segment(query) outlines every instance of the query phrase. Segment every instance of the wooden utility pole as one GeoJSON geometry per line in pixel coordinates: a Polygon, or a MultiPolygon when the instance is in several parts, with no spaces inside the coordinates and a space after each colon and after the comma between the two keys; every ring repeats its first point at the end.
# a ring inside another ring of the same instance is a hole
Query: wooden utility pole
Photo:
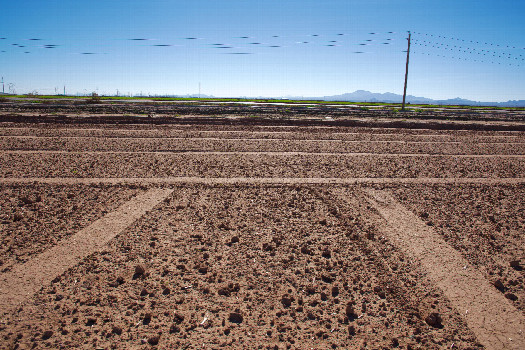
{"type": "Polygon", "coordinates": [[[404,86],[404,90],[402,106],[402,111],[406,110],[405,109],[406,94],[407,86],[408,71],[409,63],[410,48],[411,40],[411,34],[409,30],[408,35],[409,33],[408,40],[407,58],[406,61],[406,69],[404,86]]]}

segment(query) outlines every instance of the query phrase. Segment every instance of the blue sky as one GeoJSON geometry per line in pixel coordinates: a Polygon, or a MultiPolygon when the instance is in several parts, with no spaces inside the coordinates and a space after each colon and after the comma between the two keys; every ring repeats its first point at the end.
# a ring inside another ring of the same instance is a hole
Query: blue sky
{"type": "Polygon", "coordinates": [[[525,98],[525,40],[524,1],[460,1],[372,0],[318,1],[254,0],[128,1],[33,1],[22,0],[3,3],[0,17],[0,60],[0,75],[4,77],[6,93],[10,82],[18,94],[35,90],[42,94],[62,92],[64,85],[70,94],[96,91],[100,94],[166,94],[197,94],[200,82],[202,94],[221,96],[326,96],[361,90],[402,94],[408,30],[414,32],[410,66],[408,94],[438,99],[459,97],[487,101],[502,101],[525,98]]]}

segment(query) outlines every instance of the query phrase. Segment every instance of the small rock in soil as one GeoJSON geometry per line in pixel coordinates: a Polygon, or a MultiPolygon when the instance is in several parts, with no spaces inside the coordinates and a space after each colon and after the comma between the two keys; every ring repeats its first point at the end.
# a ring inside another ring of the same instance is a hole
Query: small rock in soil
{"type": "Polygon", "coordinates": [[[237,236],[235,236],[231,238],[231,242],[232,244],[234,243],[238,243],[239,241],[239,237],[237,236]]]}
{"type": "Polygon", "coordinates": [[[240,313],[234,312],[229,314],[229,321],[232,323],[237,323],[239,324],[243,322],[243,317],[240,313]]]}
{"type": "Polygon", "coordinates": [[[112,333],[119,335],[123,334],[122,333],[122,328],[118,326],[113,326],[112,331],[112,333]]]}
{"type": "Polygon", "coordinates": [[[443,327],[442,323],[442,319],[440,315],[437,313],[431,313],[425,318],[425,322],[429,325],[436,328],[441,328],[443,327]]]}

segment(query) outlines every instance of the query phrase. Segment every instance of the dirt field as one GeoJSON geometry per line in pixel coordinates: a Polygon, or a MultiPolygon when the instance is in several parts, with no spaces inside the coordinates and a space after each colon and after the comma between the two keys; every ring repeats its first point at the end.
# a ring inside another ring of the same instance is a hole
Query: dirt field
{"type": "Polygon", "coordinates": [[[104,124],[74,123],[1,123],[0,136],[0,349],[60,348],[115,349],[179,348],[184,349],[524,349],[525,341],[525,135],[522,131],[458,130],[328,126],[211,124],[112,124],[110,119],[104,124]]]}

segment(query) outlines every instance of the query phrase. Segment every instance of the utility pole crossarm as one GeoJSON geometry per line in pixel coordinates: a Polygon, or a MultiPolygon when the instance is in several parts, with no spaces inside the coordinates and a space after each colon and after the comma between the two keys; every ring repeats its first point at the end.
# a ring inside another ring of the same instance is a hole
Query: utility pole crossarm
{"type": "Polygon", "coordinates": [[[402,111],[406,110],[405,109],[406,96],[407,84],[408,75],[409,61],[410,50],[411,38],[411,34],[409,30],[408,32],[408,46],[407,51],[406,68],[404,85],[404,89],[402,107],[402,111]]]}

